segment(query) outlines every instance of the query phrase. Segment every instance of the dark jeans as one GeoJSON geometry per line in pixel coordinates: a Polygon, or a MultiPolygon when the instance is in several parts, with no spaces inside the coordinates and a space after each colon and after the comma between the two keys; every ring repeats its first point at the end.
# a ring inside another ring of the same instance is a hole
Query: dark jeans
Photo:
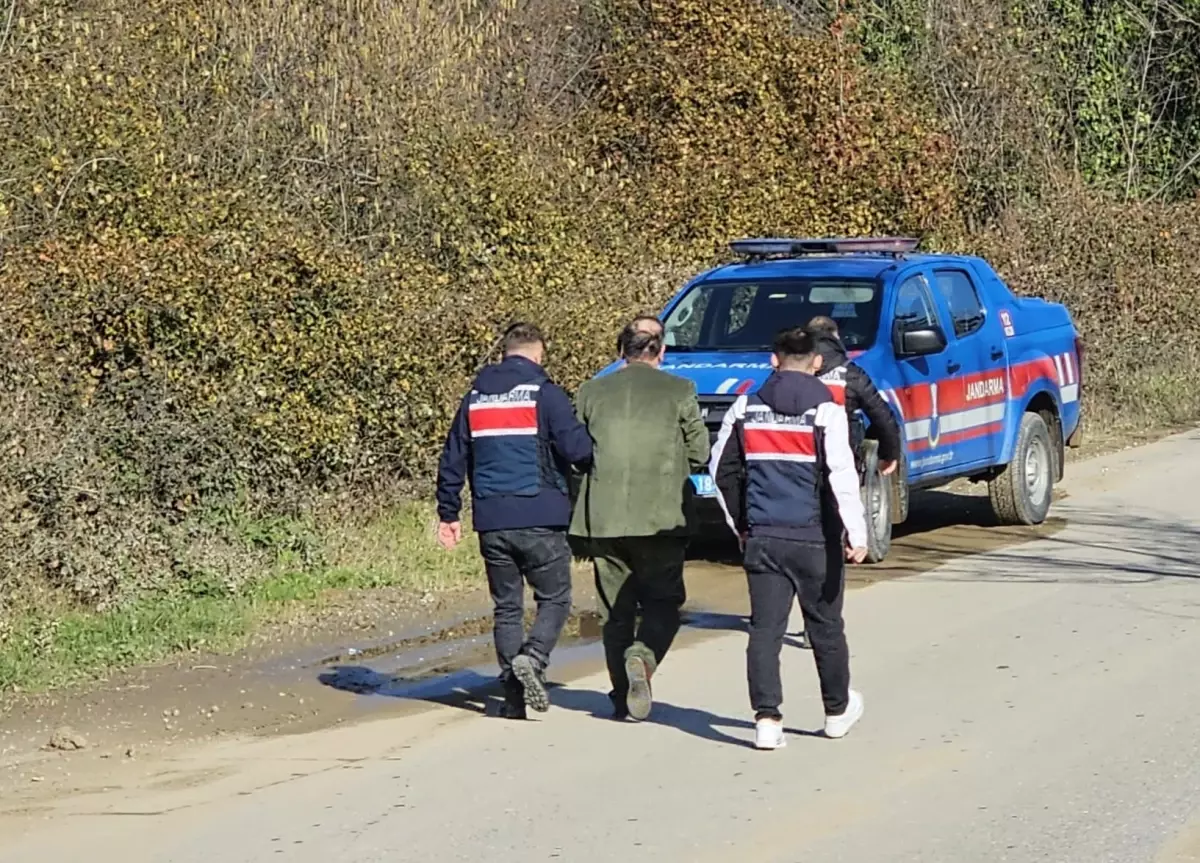
{"type": "Polygon", "coordinates": [[[751,537],[747,543],[744,560],[748,580],[751,608],[747,662],[750,700],[757,717],[779,718],[783,697],[780,670],[780,655],[794,596],[798,598],[803,614],[806,636],[814,653],[826,715],[837,715],[846,711],[849,688],[849,655],[842,614],[844,590],[844,565],[840,543],[819,544],[764,537],[751,537]]]}
{"type": "Polygon", "coordinates": [[[597,590],[602,603],[603,637],[607,665],[614,690],[613,697],[618,706],[622,704],[629,685],[624,666],[627,654],[641,655],[652,673],[663,660],[681,626],[681,608],[687,598],[683,576],[687,539],[681,537],[650,536],[594,539],[587,543],[587,553],[593,560],[597,590]]]}
{"type": "Polygon", "coordinates": [[[494,610],[494,643],[502,675],[507,678],[513,658],[523,652],[545,665],[570,614],[571,602],[570,551],[564,529],[526,528],[483,532],[479,537],[481,553],[484,558],[494,610]],[[526,580],[532,588],[537,606],[535,620],[526,639],[524,633],[524,584],[526,580]]]}

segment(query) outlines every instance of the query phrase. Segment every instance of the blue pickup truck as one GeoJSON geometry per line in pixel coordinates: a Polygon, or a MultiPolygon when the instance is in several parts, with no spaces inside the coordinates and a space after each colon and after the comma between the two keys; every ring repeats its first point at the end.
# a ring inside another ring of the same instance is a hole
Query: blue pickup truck
{"type": "MultiPolygon", "coordinates": [[[[662,314],[668,348],[663,369],[694,381],[705,421],[715,439],[726,409],[740,394],[754,391],[770,373],[770,346],[777,331],[823,314],[836,320],[850,357],[869,374],[895,414],[905,439],[905,457],[894,475],[882,478],[877,469],[877,443],[868,427],[862,454],[862,485],[870,535],[869,562],[886,557],[893,527],[908,518],[909,489],[934,487],[962,477],[988,482],[991,504],[1001,524],[1038,524],[1047,517],[1054,482],[1062,478],[1065,446],[1077,446],[1081,436],[1082,343],[1067,308],[1040,299],[1016,297],[987,263],[976,257],[918,253],[918,241],[904,238],[812,239],[744,239],[731,244],[739,260],[694,277],[669,303],[662,314]]],[[[700,498],[716,497],[711,477],[702,474],[691,479],[700,498]]]]}

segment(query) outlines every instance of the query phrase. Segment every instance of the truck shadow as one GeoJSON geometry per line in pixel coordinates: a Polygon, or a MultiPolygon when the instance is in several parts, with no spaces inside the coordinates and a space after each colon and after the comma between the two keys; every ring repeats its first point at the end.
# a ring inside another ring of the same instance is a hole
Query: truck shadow
{"type": "MultiPolygon", "coordinates": [[[[1007,543],[1014,542],[1010,531],[1000,527],[986,496],[957,494],[941,490],[914,491],[910,504],[909,516],[903,524],[893,526],[893,543],[901,548],[920,549],[922,536],[950,529],[961,529],[966,537],[978,534],[978,543],[987,546],[989,537],[983,530],[1007,530],[1004,535],[992,535],[992,539],[1007,543]]],[[[689,543],[688,561],[734,566],[741,566],[741,553],[727,526],[707,523],[702,532],[689,543]]],[[[1040,528],[1017,528],[1021,540],[1034,538],[1040,528]]],[[[1061,527],[1061,523],[1050,518],[1048,525],[1061,527]]],[[[964,549],[956,553],[967,553],[970,549],[964,549]]]]}

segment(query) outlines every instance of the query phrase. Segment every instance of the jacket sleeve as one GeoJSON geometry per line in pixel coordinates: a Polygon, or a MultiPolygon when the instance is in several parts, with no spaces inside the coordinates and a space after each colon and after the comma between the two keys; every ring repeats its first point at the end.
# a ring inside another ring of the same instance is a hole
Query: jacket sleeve
{"type": "Polygon", "coordinates": [[[878,428],[879,444],[879,459],[891,461],[899,459],[902,450],[900,430],[892,411],[867,374],[858,365],[850,364],[847,370],[847,386],[852,389],[859,404],[872,426],[878,428]]]}
{"type": "Polygon", "coordinates": [[[745,465],[743,435],[743,423],[747,401],[743,396],[738,398],[725,414],[717,440],[712,448],[709,471],[717,487],[718,499],[728,524],[736,535],[746,531],[745,498],[745,465]]]}
{"type": "Polygon", "coordinates": [[[699,471],[707,464],[710,454],[709,434],[701,416],[694,384],[687,382],[688,392],[681,404],[681,426],[690,471],[699,471]]]}
{"type": "Polygon", "coordinates": [[[469,465],[469,451],[470,441],[466,407],[467,401],[465,397],[459,407],[447,436],[438,468],[436,494],[438,518],[444,523],[459,521],[461,509],[461,494],[466,481],[469,465]]]}
{"type": "Polygon", "coordinates": [[[593,442],[586,428],[577,418],[573,407],[565,392],[555,384],[547,383],[542,388],[540,403],[547,426],[547,430],[551,444],[558,456],[570,464],[582,469],[590,462],[593,452],[593,442]]]}
{"type": "Polygon", "coordinates": [[[860,548],[868,545],[864,509],[859,490],[859,479],[850,445],[847,415],[845,409],[831,401],[820,404],[817,411],[816,424],[823,432],[822,437],[825,463],[829,473],[829,484],[835,498],[839,514],[852,548],[860,548]]]}

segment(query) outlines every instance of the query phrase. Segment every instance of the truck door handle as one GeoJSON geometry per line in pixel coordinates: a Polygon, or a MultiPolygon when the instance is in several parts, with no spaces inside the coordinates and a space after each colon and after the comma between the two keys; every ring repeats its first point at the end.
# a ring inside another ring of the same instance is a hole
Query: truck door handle
{"type": "Polygon", "coordinates": [[[960,364],[956,362],[950,361],[947,365],[947,371],[952,374],[957,372],[961,368],[960,364]]]}
{"type": "Polygon", "coordinates": [[[1003,358],[1004,354],[1003,350],[997,347],[993,347],[991,350],[990,356],[992,360],[999,360],[1003,358]]]}

